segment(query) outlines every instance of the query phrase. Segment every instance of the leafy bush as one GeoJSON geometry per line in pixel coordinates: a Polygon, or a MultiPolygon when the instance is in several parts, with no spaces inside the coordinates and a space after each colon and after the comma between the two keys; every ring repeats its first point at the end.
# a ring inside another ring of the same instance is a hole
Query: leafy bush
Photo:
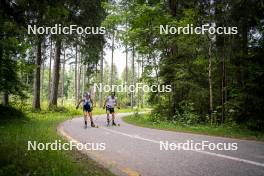
{"type": "Polygon", "coordinates": [[[182,102],[180,105],[180,110],[178,111],[177,112],[175,116],[176,121],[180,122],[181,123],[186,125],[190,125],[197,124],[199,121],[199,117],[194,112],[193,104],[192,103],[188,103],[182,102]]]}

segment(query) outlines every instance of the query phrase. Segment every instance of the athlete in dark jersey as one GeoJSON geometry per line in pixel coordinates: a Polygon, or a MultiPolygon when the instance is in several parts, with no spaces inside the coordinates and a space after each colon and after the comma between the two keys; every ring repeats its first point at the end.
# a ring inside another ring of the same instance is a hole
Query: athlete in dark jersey
{"type": "Polygon", "coordinates": [[[81,102],[82,104],[83,102],[84,121],[85,123],[85,128],[87,128],[87,120],[88,116],[90,117],[91,125],[91,127],[95,127],[92,116],[92,110],[93,100],[91,98],[90,92],[89,94],[88,92],[84,94],[84,98],[81,100],[80,101],[76,107],[77,110],[81,102]]]}

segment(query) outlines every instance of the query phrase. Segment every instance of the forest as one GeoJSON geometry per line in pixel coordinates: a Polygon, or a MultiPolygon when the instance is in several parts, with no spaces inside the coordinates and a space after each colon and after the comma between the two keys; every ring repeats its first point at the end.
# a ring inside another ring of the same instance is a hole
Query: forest
{"type": "MultiPolygon", "coordinates": [[[[263,173],[263,147],[264,135],[264,91],[264,0],[86,0],[0,0],[0,156],[0,175],[120,175],[110,170],[117,165],[105,167],[90,158],[91,151],[87,156],[75,151],[29,151],[27,145],[30,140],[50,144],[54,142],[65,143],[70,140],[60,131],[62,127],[69,128],[68,133],[76,134],[80,141],[92,140],[101,142],[108,141],[105,147],[112,152],[101,151],[104,157],[113,154],[112,160],[120,159],[126,161],[126,154],[129,155],[127,162],[134,166],[141,163],[144,167],[142,176],[145,170],[153,175],[172,173],[179,175],[206,174],[219,175],[246,175],[263,173]],[[239,142],[239,152],[212,153],[205,151],[193,153],[191,157],[178,157],[189,153],[176,152],[165,155],[160,151],[155,151],[157,137],[163,140],[172,139],[178,142],[183,139],[206,140],[239,142]],[[104,105],[114,91],[118,102],[117,108],[112,110],[112,126],[107,128],[105,123],[109,123],[109,111],[104,105]],[[134,91],[127,89],[123,92],[117,89],[123,86],[134,86],[163,87],[165,91],[145,91],[141,89],[134,91]],[[90,96],[89,101],[92,105],[89,110],[91,125],[87,128],[87,118],[83,130],[82,110],[85,118],[89,117],[85,109],[86,96],[90,96]],[[206,169],[194,167],[195,162],[206,163],[206,169]],[[108,91],[95,89],[98,85],[109,86],[108,91]],[[236,161],[247,166],[235,167],[236,161]],[[158,130],[137,127],[137,126],[162,129],[158,130]],[[176,163],[177,159],[182,159],[183,164],[176,163]],[[117,125],[113,127],[115,113],[117,125]],[[83,109],[77,107],[83,101],[83,109]],[[154,160],[159,167],[150,164],[154,160]],[[234,139],[214,137],[216,136],[229,137],[234,139]],[[248,139],[243,141],[233,138],[248,139]],[[161,130],[175,131],[170,133],[161,130]],[[201,134],[198,138],[195,133],[201,134]],[[118,149],[114,148],[118,143],[118,149]],[[202,156],[208,156],[203,160],[202,156]],[[213,160],[208,160],[213,156],[213,160]]],[[[137,173],[129,169],[129,164],[123,171],[129,175],[137,173]]]]}
{"type": "MultiPolygon", "coordinates": [[[[124,82],[129,84],[144,83],[150,85],[172,85],[172,91],[159,93],[128,92],[118,94],[123,107],[152,107],[153,121],[158,120],[178,121],[188,124],[202,123],[220,125],[225,123],[245,125],[254,130],[263,130],[264,125],[263,114],[263,53],[264,41],[263,34],[264,6],[263,1],[243,0],[218,0],[214,1],[200,0],[191,1],[175,0],[161,1],[157,0],[113,1],[86,1],[82,0],[74,1],[37,1],[31,0],[11,1],[1,0],[1,29],[0,58],[2,105],[6,105],[15,103],[26,104],[30,102],[33,109],[40,110],[42,102],[47,102],[50,108],[55,108],[66,101],[76,104],[86,90],[92,90],[93,83],[114,84],[124,82]],[[70,24],[86,27],[86,26],[105,27],[106,31],[104,35],[99,35],[27,34],[28,24],[40,26],[52,26],[59,24],[66,26],[70,24]],[[183,26],[189,25],[200,26],[206,24],[213,26],[237,26],[238,34],[230,35],[208,34],[200,35],[166,34],[160,33],[160,25],[183,26]],[[127,63],[122,73],[118,75],[116,70],[118,66],[112,60],[125,59],[127,63]],[[126,58],[114,58],[114,51],[122,46],[126,58]],[[104,58],[104,47],[112,51],[111,62],[106,62],[104,58]]],[[[100,107],[106,94],[106,93],[97,93],[93,96],[100,107]]]]}

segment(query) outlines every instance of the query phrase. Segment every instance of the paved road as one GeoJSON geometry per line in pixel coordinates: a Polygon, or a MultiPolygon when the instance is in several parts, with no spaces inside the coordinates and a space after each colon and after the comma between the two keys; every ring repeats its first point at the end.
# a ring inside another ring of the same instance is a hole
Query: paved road
{"type": "Polygon", "coordinates": [[[185,133],[173,132],[144,128],[130,125],[122,121],[121,117],[127,114],[119,114],[117,121],[122,125],[119,127],[106,127],[105,115],[95,116],[95,123],[99,125],[99,128],[83,128],[83,118],[76,118],[63,122],[58,128],[61,134],[68,138],[68,140],[72,140],[83,143],[105,143],[106,150],[102,151],[82,151],[108,168],[118,175],[133,175],[156,176],[234,176],[250,176],[264,176],[264,142],[259,142],[233,139],[185,133]],[[212,151],[207,148],[201,151],[188,150],[188,151],[182,149],[178,150],[160,150],[160,141],[166,141],[170,144],[186,143],[188,140],[198,144],[205,140],[215,144],[220,143],[237,143],[238,150],[234,151],[224,151],[214,150],[212,151]]]}

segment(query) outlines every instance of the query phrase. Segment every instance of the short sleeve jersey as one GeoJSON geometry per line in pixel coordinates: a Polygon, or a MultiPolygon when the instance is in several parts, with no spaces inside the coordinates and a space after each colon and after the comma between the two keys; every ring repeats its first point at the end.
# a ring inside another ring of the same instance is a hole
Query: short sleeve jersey
{"type": "Polygon", "coordinates": [[[106,105],[111,108],[115,108],[113,107],[115,106],[117,102],[117,98],[116,97],[112,98],[112,96],[108,96],[106,100],[106,105]]]}

